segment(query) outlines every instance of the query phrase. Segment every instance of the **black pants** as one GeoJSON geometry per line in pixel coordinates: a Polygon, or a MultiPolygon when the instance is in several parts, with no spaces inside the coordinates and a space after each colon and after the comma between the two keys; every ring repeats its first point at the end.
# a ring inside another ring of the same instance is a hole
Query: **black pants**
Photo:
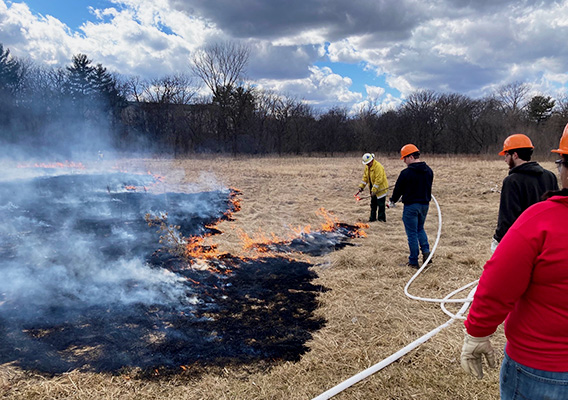
{"type": "Polygon", "coordinates": [[[371,196],[371,205],[370,222],[375,221],[381,221],[386,222],[386,196],[379,198],[375,197],[377,196],[371,196]],[[378,213],[376,212],[378,208],[378,213]]]}

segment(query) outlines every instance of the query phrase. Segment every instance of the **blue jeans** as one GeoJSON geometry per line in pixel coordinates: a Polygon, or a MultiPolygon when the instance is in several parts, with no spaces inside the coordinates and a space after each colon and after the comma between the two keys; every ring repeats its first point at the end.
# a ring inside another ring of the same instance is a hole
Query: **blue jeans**
{"type": "Polygon", "coordinates": [[[505,349],[505,355],[500,372],[500,388],[501,400],[564,400],[568,399],[568,372],[550,372],[527,367],[512,360],[507,354],[505,349]]]}
{"type": "Polygon", "coordinates": [[[428,204],[421,204],[415,203],[413,204],[405,205],[403,210],[402,219],[405,227],[410,253],[408,264],[418,265],[418,258],[420,249],[424,255],[424,253],[429,253],[429,245],[427,236],[424,227],[425,220],[428,212],[429,206],[428,204]]]}

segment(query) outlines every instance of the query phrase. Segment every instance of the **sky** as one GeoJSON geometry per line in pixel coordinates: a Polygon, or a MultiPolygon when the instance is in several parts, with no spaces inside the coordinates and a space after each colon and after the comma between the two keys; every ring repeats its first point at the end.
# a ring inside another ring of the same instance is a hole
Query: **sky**
{"type": "Polygon", "coordinates": [[[179,73],[189,73],[193,51],[208,44],[230,41],[245,43],[251,50],[246,77],[256,87],[277,92],[306,102],[318,110],[340,107],[353,112],[372,106],[382,110],[398,107],[413,91],[432,90],[439,93],[460,93],[477,99],[491,94],[500,86],[516,82],[529,83],[532,95],[542,94],[556,98],[566,96],[568,85],[568,0],[314,0],[13,0],[0,0],[0,43],[16,57],[55,67],[69,66],[73,54],[84,53],[96,64],[100,63],[111,72],[148,79],[179,73]]]}

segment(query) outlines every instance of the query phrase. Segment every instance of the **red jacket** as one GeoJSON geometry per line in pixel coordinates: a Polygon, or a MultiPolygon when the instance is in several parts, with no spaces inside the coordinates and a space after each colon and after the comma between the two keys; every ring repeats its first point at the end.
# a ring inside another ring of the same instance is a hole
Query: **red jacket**
{"type": "Polygon", "coordinates": [[[535,204],[526,210],[511,227],[500,243],[492,257],[485,265],[465,326],[469,334],[476,337],[491,335],[505,319],[505,334],[507,338],[507,353],[514,361],[529,367],[547,371],[568,372],[568,196],[555,196],[546,201],[535,204]]]}

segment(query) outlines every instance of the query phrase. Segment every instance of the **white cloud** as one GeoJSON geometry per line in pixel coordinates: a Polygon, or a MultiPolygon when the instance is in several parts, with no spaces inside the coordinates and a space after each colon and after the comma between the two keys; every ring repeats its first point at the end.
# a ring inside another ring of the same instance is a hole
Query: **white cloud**
{"type": "Polygon", "coordinates": [[[97,18],[74,31],[55,18],[33,14],[25,4],[0,0],[0,42],[15,55],[54,65],[68,65],[73,54],[85,53],[94,61],[122,74],[136,74],[149,77],[187,71],[192,50],[206,43],[228,39],[241,40],[252,47],[248,78],[264,86],[282,90],[317,105],[351,105],[365,101],[363,94],[352,90],[354,77],[341,76],[330,70],[314,67],[318,61],[358,64],[385,76],[387,84],[401,93],[401,99],[419,88],[481,96],[496,87],[517,80],[533,84],[541,90],[554,89],[567,85],[568,46],[564,44],[568,33],[568,0],[542,0],[537,3],[505,0],[401,0],[396,2],[365,0],[355,2],[302,0],[277,1],[261,0],[108,0],[111,7],[90,9],[97,18]]]}
{"type": "Polygon", "coordinates": [[[358,53],[356,46],[352,42],[347,39],[345,39],[338,42],[332,43],[328,46],[328,56],[331,62],[357,63],[363,60],[362,55],[358,53]]]}
{"type": "Polygon", "coordinates": [[[385,89],[381,87],[375,86],[365,85],[366,92],[368,97],[377,99],[381,97],[385,94],[385,89]]]}
{"type": "Polygon", "coordinates": [[[396,97],[391,94],[387,94],[381,103],[381,109],[384,111],[393,110],[400,106],[403,102],[401,98],[396,97]]]}
{"type": "Polygon", "coordinates": [[[402,103],[402,99],[397,97],[392,96],[390,93],[381,98],[368,96],[368,98],[362,101],[355,103],[351,108],[349,112],[350,115],[355,115],[363,111],[373,110],[377,113],[380,113],[388,111],[397,109],[402,103]]]}
{"type": "Polygon", "coordinates": [[[417,89],[410,84],[404,77],[400,76],[392,77],[394,76],[387,76],[386,81],[389,86],[399,91],[404,99],[406,97],[411,93],[417,89]]]}
{"type": "Polygon", "coordinates": [[[297,33],[280,37],[281,38],[274,39],[272,43],[277,46],[293,46],[297,45],[300,46],[312,44],[319,44],[324,43],[327,36],[327,30],[323,28],[319,28],[317,29],[312,29],[305,31],[301,31],[297,33]]]}
{"type": "Polygon", "coordinates": [[[97,20],[93,22],[89,21],[80,26],[79,32],[73,32],[64,24],[55,18],[34,15],[24,3],[12,3],[8,9],[5,2],[0,0],[0,42],[10,49],[14,55],[22,57],[28,56],[36,61],[61,66],[69,64],[72,54],[85,53],[96,63],[101,63],[110,70],[122,73],[154,77],[175,72],[185,72],[189,65],[189,56],[191,51],[204,43],[211,36],[220,35],[220,31],[201,20],[189,17],[181,12],[169,9],[166,1],[114,1],[118,4],[122,4],[120,8],[91,9],[97,20]],[[168,27],[167,31],[175,32],[170,34],[163,31],[164,26],[168,27]]]}
{"type": "Polygon", "coordinates": [[[360,101],[363,98],[361,93],[350,91],[349,88],[352,84],[352,80],[348,77],[344,77],[334,73],[329,67],[317,67],[313,66],[309,68],[311,73],[308,77],[300,79],[278,80],[260,80],[260,87],[264,89],[270,89],[302,99],[315,106],[324,108],[336,105],[343,106],[349,106],[354,102],[360,101]]]}
{"type": "Polygon", "coordinates": [[[70,32],[68,27],[55,18],[48,16],[34,16],[25,3],[12,3],[9,9],[3,1],[0,4],[0,43],[9,48],[14,55],[24,57],[29,56],[38,60],[42,60],[48,64],[55,64],[60,59],[67,55],[73,41],[75,37],[70,32]]]}

